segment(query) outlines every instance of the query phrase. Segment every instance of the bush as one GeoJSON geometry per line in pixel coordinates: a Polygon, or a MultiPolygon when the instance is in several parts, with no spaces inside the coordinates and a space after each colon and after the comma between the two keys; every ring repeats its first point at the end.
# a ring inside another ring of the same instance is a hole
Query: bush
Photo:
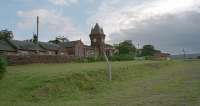
{"type": "Polygon", "coordinates": [[[96,62],[105,61],[104,57],[102,56],[98,57],[93,57],[81,58],[77,58],[72,61],[74,62],[83,63],[92,62],[96,62]]]}
{"type": "Polygon", "coordinates": [[[87,58],[87,62],[95,62],[104,61],[105,60],[103,56],[99,56],[101,57],[89,57],[87,58]]]}
{"type": "MultiPolygon", "coordinates": [[[[134,60],[134,55],[130,54],[122,54],[120,55],[116,55],[109,57],[108,57],[110,61],[129,61],[134,60]]],[[[87,62],[91,63],[89,62],[98,62],[105,61],[105,57],[103,56],[98,56],[100,57],[95,57],[81,58],[83,59],[78,58],[72,61],[77,62],[83,63],[82,62],[84,63],[87,62]]]]}
{"type": "Polygon", "coordinates": [[[145,58],[144,56],[145,60],[153,60],[154,59],[153,56],[145,56],[145,58]]]}
{"type": "Polygon", "coordinates": [[[108,58],[112,61],[126,61],[131,60],[129,61],[134,60],[134,56],[129,54],[125,54],[121,55],[116,55],[108,58]]]}
{"type": "Polygon", "coordinates": [[[2,79],[6,71],[7,62],[6,61],[4,58],[0,58],[0,79],[2,79]]]}

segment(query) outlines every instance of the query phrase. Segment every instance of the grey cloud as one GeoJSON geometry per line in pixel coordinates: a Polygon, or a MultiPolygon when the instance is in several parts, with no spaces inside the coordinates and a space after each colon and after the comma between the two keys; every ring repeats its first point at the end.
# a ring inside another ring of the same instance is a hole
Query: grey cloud
{"type": "Polygon", "coordinates": [[[129,39],[133,40],[133,42],[143,44],[152,44],[156,46],[158,48],[166,52],[169,52],[175,54],[181,53],[181,49],[184,48],[190,53],[200,52],[200,13],[196,12],[186,12],[178,14],[174,15],[170,15],[170,14],[164,16],[160,16],[143,21],[135,25],[135,24],[136,23],[132,24],[136,26],[136,28],[121,30],[121,32],[119,33],[114,33],[110,35],[110,38],[116,41],[119,41],[129,39]]]}

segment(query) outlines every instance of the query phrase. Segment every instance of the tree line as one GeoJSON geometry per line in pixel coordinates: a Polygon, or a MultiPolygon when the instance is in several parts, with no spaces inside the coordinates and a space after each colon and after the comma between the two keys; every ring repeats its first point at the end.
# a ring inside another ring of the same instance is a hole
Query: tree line
{"type": "Polygon", "coordinates": [[[137,50],[136,46],[132,43],[132,41],[127,40],[122,42],[117,45],[115,45],[115,48],[117,48],[118,52],[114,54],[117,55],[131,55],[139,57],[149,56],[153,56],[155,53],[159,53],[161,52],[160,50],[156,50],[154,46],[152,45],[145,45],[140,49],[138,48],[137,50]]]}

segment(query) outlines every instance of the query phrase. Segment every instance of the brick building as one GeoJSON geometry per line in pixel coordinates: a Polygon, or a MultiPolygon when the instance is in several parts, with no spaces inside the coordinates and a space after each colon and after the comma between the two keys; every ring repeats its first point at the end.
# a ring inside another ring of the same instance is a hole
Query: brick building
{"type": "Polygon", "coordinates": [[[5,40],[0,40],[0,54],[2,55],[6,55],[15,54],[16,53],[16,49],[15,49],[5,40]]]}
{"type": "Polygon", "coordinates": [[[98,23],[96,23],[96,25],[91,29],[91,33],[89,35],[91,43],[91,45],[90,46],[86,45],[84,45],[84,43],[80,40],[72,41],[61,43],[58,44],[65,49],[65,53],[66,51],[70,56],[81,57],[87,57],[102,56],[104,51],[108,56],[112,56],[115,50],[113,46],[106,44],[105,43],[105,39],[106,35],[104,33],[103,28],[100,27],[98,23]]]}
{"type": "Polygon", "coordinates": [[[114,51],[115,50],[113,46],[106,44],[105,43],[105,39],[106,35],[104,33],[103,28],[100,27],[97,22],[97,24],[91,29],[91,33],[89,35],[91,41],[91,45],[89,46],[84,44],[81,40],[71,41],[62,42],[57,44],[46,42],[39,42],[38,39],[38,35],[33,35],[33,39],[31,40],[24,41],[14,40],[0,40],[0,52],[1,54],[10,55],[67,55],[77,57],[87,57],[102,56],[104,52],[109,56],[112,56],[114,51]]]}
{"type": "Polygon", "coordinates": [[[102,56],[104,52],[109,56],[112,56],[115,49],[112,46],[105,43],[105,39],[106,35],[104,33],[103,28],[100,27],[98,23],[95,24],[97,25],[93,26],[95,27],[91,29],[91,32],[89,36],[91,41],[91,47],[93,50],[95,55],[100,56],[102,56]]]}
{"type": "Polygon", "coordinates": [[[85,57],[85,50],[83,42],[80,40],[76,40],[78,41],[74,41],[59,43],[59,44],[63,49],[64,47],[64,50],[68,55],[78,57],[85,57]]]}
{"type": "Polygon", "coordinates": [[[27,41],[11,40],[0,40],[0,53],[4,55],[67,55],[67,54],[59,45],[45,42],[40,42],[36,44],[31,41],[27,41]]]}

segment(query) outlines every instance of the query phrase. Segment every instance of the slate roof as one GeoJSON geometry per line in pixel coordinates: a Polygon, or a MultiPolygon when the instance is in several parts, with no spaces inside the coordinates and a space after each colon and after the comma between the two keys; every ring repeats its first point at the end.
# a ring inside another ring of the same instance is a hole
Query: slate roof
{"type": "Polygon", "coordinates": [[[50,43],[46,42],[39,42],[39,44],[43,49],[47,50],[58,51],[61,47],[57,44],[50,43]]]}
{"type": "Polygon", "coordinates": [[[12,47],[8,42],[4,40],[0,40],[0,50],[3,51],[16,51],[15,48],[12,47]]]}
{"type": "Polygon", "coordinates": [[[60,43],[59,45],[65,48],[69,48],[73,47],[79,42],[81,41],[79,40],[75,41],[60,43]]]}
{"type": "Polygon", "coordinates": [[[10,44],[16,48],[16,49],[21,50],[25,50],[36,51],[37,50],[44,51],[44,49],[43,49],[36,44],[32,43],[34,42],[26,41],[13,40],[9,40],[10,44]]]}

